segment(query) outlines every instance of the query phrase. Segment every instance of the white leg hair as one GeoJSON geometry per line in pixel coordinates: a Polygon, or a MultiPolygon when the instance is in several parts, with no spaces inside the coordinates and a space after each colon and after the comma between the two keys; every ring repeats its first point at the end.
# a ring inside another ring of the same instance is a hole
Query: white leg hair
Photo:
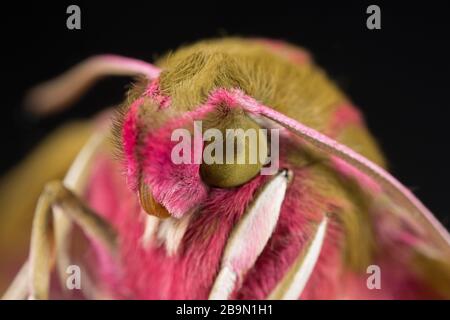
{"type": "Polygon", "coordinates": [[[254,264],[269,240],[276,226],[289,181],[290,181],[292,173],[286,170],[282,170],[264,186],[232,231],[229,237],[222,256],[221,266],[211,291],[209,295],[209,299],[216,300],[222,300],[229,299],[231,294],[244,277],[247,272],[254,264]]]}
{"type": "Polygon", "coordinates": [[[328,218],[324,217],[308,245],[303,251],[294,263],[290,270],[286,274],[269,296],[268,299],[273,300],[298,300],[310,277],[313,271],[321,252],[322,246],[325,238],[328,222],[328,218]]]}

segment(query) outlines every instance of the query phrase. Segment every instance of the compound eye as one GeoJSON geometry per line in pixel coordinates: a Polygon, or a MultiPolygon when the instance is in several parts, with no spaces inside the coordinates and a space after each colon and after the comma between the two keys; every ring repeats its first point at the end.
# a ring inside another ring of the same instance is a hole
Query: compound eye
{"type": "Polygon", "coordinates": [[[231,127],[229,126],[219,129],[222,135],[222,155],[212,144],[216,143],[214,139],[206,143],[204,149],[204,160],[200,167],[200,173],[203,181],[210,186],[222,188],[230,188],[242,185],[254,178],[260,171],[267,159],[267,135],[262,133],[260,126],[248,117],[244,116],[231,127]],[[212,161],[205,161],[208,157],[212,158],[212,161]]]}

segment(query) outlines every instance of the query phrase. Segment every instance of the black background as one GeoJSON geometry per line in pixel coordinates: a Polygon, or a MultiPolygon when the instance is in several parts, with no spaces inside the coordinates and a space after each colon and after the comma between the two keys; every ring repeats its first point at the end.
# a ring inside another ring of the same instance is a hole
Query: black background
{"type": "Polygon", "coordinates": [[[38,119],[25,113],[21,107],[21,100],[27,88],[59,73],[79,61],[91,55],[101,53],[117,53],[150,61],[165,51],[202,38],[229,35],[262,36],[283,39],[308,48],[316,60],[364,112],[369,126],[385,151],[393,174],[412,189],[446,226],[450,227],[450,185],[448,142],[450,92],[449,87],[450,58],[449,41],[450,12],[442,2],[391,2],[322,2],[290,3],[277,1],[248,3],[211,1],[206,3],[165,3],[161,1],[83,2],[50,1],[46,3],[1,3],[1,36],[2,122],[0,126],[1,152],[0,173],[4,172],[20,159],[49,132],[67,119],[89,117],[104,107],[120,101],[129,78],[104,79],[69,111],[44,119],[38,119]],[[78,4],[81,8],[82,30],[68,30],[66,26],[66,9],[69,4],[78,4]],[[366,8],[371,3],[381,6],[381,30],[367,30],[366,25],[366,8]]]}

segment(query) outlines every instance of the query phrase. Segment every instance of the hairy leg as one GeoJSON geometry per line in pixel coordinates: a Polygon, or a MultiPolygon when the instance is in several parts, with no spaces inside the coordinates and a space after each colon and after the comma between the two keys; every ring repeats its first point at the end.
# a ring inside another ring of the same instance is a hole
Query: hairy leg
{"type": "Polygon", "coordinates": [[[51,266],[52,244],[53,240],[50,236],[51,232],[50,225],[50,220],[52,216],[52,212],[54,208],[59,208],[61,212],[70,217],[74,222],[78,224],[87,235],[97,240],[112,252],[115,252],[115,242],[116,236],[114,230],[112,230],[108,223],[87,207],[74,193],[64,186],[62,182],[56,181],[48,183],[39,199],[34,218],[32,228],[29,262],[29,280],[30,298],[35,299],[44,299],[48,298],[49,286],[49,278],[51,266]]]}

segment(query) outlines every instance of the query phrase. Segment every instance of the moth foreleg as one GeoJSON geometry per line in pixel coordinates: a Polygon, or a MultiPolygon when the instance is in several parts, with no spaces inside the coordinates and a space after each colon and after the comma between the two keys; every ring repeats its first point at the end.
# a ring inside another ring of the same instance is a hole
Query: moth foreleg
{"type": "Polygon", "coordinates": [[[52,218],[52,212],[56,207],[61,212],[70,217],[73,221],[79,225],[86,235],[97,240],[114,254],[115,248],[116,236],[114,231],[109,224],[84,204],[74,193],[64,186],[62,182],[58,181],[48,182],[40,197],[35,212],[32,227],[29,261],[29,287],[31,299],[47,299],[49,290],[52,249],[52,244],[53,240],[51,234],[50,221],[52,218]]]}

